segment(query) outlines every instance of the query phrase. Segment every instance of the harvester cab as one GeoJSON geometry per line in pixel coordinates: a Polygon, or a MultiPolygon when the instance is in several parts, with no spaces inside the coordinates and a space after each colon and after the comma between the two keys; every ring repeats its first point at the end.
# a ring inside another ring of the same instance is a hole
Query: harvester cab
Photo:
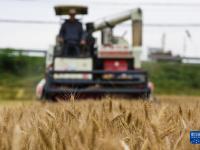
{"type": "MultiPolygon", "coordinates": [[[[66,50],[66,47],[58,42],[55,46],[48,51],[47,57],[46,78],[37,86],[37,96],[47,99],[51,99],[57,96],[65,96],[62,98],[67,98],[73,95],[83,96],[112,95],[125,95],[143,98],[148,98],[151,92],[151,88],[149,85],[147,72],[141,69],[140,55],[142,50],[142,13],[141,9],[134,9],[108,20],[104,20],[98,23],[92,22],[86,24],[86,30],[84,34],[85,45],[80,48],[81,54],[71,56],[65,55],[61,52],[66,50]],[[131,20],[132,32],[132,45],[129,45],[127,41],[122,37],[113,36],[113,30],[115,26],[127,20],[131,20]],[[95,39],[92,34],[97,31],[101,31],[101,46],[95,47],[95,39]]],[[[83,6],[56,6],[55,9],[56,15],[67,15],[73,9],[78,14],[87,14],[87,7],[83,6]]],[[[68,47],[68,51],[73,51],[75,50],[68,47]]]]}
{"type": "Polygon", "coordinates": [[[52,54],[52,55],[70,57],[75,57],[84,56],[89,53],[86,52],[88,51],[83,51],[87,46],[88,45],[84,44],[86,46],[80,45],[80,41],[83,36],[85,41],[86,34],[83,30],[82,24],[79,20],[74,17],[77,15],[86,15],[88,12],[88,8],[85,6],[66,6],[60,5],[62,6],[55,6],[55,14],[61,18],[61,21],[65,20],[61,26],[61,28],[59,34],[56,38],[56,44],[53,49],[52,54]],[[66,15],[70,17],[67,19],[62,17],[66,15]]]}

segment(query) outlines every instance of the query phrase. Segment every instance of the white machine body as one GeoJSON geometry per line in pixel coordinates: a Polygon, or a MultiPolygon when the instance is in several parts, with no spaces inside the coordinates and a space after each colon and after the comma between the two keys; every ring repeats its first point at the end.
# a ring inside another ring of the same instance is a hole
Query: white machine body
{"type": "MultiPolygon", "coordinates": [[[[92,71],[92,59],[90,58],[59,58],[59,57],[55,59],[54,66],[55,71],[92,71]]],[[[55,72],[54,77],[54,79],[83,79],[87,80],[92,79],[92,75],[90,74],[85,73],[83,74],[56,74],[55,72]]]]}

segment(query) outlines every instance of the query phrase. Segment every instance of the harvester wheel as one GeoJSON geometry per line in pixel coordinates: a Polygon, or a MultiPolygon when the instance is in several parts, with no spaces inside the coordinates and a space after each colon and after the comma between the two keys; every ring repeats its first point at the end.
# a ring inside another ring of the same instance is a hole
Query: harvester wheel
{"type": "Polygon", "coordinates": [[[141,98],[144,100],[150,100],[151,98],[151,93],[144,93],[141,98]]]}
{"type": "Polygon", "coordinates": [[[49,101],[53,98],[52,97],[48,92],[44,91],[43,94],[43,98],[40,100],[45,101],[49,101]]]}

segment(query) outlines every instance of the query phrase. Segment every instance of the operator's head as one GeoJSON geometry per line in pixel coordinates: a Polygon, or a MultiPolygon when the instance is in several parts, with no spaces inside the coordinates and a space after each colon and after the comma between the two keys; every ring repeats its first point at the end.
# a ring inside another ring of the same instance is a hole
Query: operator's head
{"type": "Polygon", "coordinates": [[[69,10],[69,12],[70,20],[74,20],[76,15],[76,10],[72,8],[72,9],[69,10]]]}

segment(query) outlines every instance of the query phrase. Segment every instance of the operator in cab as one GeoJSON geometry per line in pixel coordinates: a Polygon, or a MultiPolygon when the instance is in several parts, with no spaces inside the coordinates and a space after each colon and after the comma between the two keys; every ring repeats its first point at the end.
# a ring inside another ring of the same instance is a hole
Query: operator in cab
{"type": "Polygon", "coordinates": [[[69,12],[69,19],[65,20],[65,21],[62,25],[59,33],[58,40],[59,42],[63,44],[63,49],[62,51],[64,56],[79,56],[80,54],[80,47],[81,45],[85,45],[84,31],[83,30],[82,23],[81,23],[77,20],[75,16],[76,16],[76,10],[74,9],[70,9],[69,12]]]}

